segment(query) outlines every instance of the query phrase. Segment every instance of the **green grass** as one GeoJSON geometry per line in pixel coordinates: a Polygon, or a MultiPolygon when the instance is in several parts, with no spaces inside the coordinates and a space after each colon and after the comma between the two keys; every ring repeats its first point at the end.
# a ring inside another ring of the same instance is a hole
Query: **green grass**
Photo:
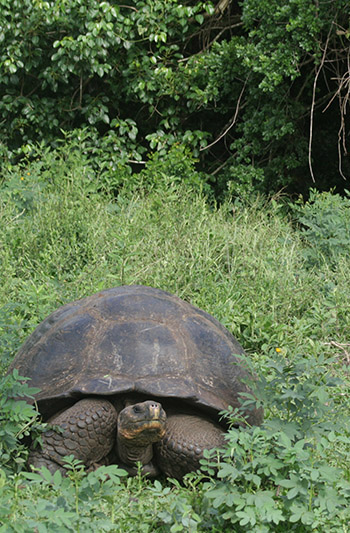
{"type": "Polygon", "coordinates": [[[58,160],[49,154],[40,166],[34,163],[21,172],[16,168],[4,182],[0,218],[1,267],[0,276],[0,303],[7,318],[11,315],[26,323],[26,328],[33,327],[60,304],[115,285],[137,283],[151,285],[173,292],[212,313],[240,338],[246,348],[254,350],[272,346],[297,348],[311,340],[318,343],[333,341],[345,344],[350,284],[347,269],[348,263],[340,257],[337,270],[331,270],[326,263],[313,269],[306,268],[301,233],[294,230],[288,219],[280,214],[280,203],[257,200],[247,208],[226,203],[219,208],[210,207],[201,193],[190,188],[164,183],[150,191],[122,191],[116,199],[98,192],[84,169],[84,163],[73,152],[58,160]],[[6,309],[10,302],[17,309],[17,313],[6,309]]]}
{"type": "Polygon", "coordinates": [[[3,372],[24,339],[43,318],[62,304],[120,284],[146,284],[170,291],[213,314],[236,336],[246,349],[262,381],[268,425],[259,435],[231,435],[230,446],[244,457],[256,456],[257,464],[282,462],[282,466],[263,474],[250,470],[254,463],[246,460],[236,475],[238,490],[229,466],[224,466],[219,483],[206,477],[192,478],[182,488],[164,480],[154,483],[141,480],[101,481],[93,474],[85,478],[73,472],[71,480],[26,481],[22,473],[9,470],[6,462],[0,482],[0,531],[89,531],[97,528],[101,531],[227,531],[311,531],[346,531],[350,492],[349,444],[346,423],[349,418],[347,370],[343,368],[349,348],[350,259],[337,248],[337,261],[320,260],[310,265],[310,244],[296,223],[287,215],[281,199],[267,200],[256,198],[249,204],[227,201],[218,207],[205,198],[198,183],[180,183],[176,176],[166,178],[162,169],[157,173],[157,164],[149,165],[154,179],[124,187],[116,197],[98,185],[98,178],[83,155],[68,145],[58,152],[43,151],[36,161],[3,171],[0,201],[0,337],[1,363],[3,372]],[[300,479],[314,479],[305,494],[294,485],[282,488],[290,470],[300,479]],[[326,468],[342,467],[337,482],[332,480],[333,470],[329,472],[329,491],[322,496],[326,468]],[[333,420],[337,407],[345,419],[333,420]],[[235,492],[239,507],[227,498],[235,492]],[[339,375],[345,380],[343,384],[330,382],[339,375]],[[256,508],[266,509],[265,515],[254,515],[256,508]],[[261,448],[266,449],[266,456],[258,459],[261,448]],[[307,430],[304,418],[311,421],[307,430]],[[305,442],[311,451],[306,455],[305,442]],[[295,459],[299,445],[301,455],[295,459]]]}

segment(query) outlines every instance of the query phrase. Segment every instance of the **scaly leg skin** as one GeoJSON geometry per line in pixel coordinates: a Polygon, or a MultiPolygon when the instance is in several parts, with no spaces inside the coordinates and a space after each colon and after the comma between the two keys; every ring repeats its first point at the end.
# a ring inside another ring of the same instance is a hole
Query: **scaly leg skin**
{"type": "Polygon", "coordinates": [[[223,447],[225,441],[223,428],[217,424],[207,419],[195,415],[181,414],[168,415],[166,433],[161,442],[156,445],[156,451],[157,463],[159,467],[167,476],[181,479],[187,473],[199,469],[204,450],[223,447]]]}
{"type": "Polygon", "coordinates": [[[64,462],[64,456],[73,454],[75,458],[81,460],[87,468],[92,467],[107,456],[115,443],[117,422],[117,412],[112,404],[107,400],[96,398],[88,398],[79,401],[73,406],[48,420],[49,424],[59,426],[63,429],[63,433],[50,430],[44,433],[42,437],[42,448],[31,449],[29,456],[28,463],[37,469],[45,465],[52,474],[58,469],[65,475],[64,462]]]}

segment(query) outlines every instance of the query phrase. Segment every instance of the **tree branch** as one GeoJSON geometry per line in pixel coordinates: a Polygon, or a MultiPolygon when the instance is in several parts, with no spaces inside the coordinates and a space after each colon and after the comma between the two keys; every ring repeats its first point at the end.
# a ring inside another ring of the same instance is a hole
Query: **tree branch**
{"type": "Polygon", "coordinates": [[[324,65],[331,33],[334,22],[332,21],[327,37],[321,61],[319,66],[316,72],[313,85],[312,100],[310,118],[310,125],[309,142],[308,159],[310,172],[312,180],[315,184],[315,179],[312,164],[312,149],[313,131],[313,127],[314,111],[316,99],[316,90],[318,78],[324,65]]]}
{"type": "Polygon", "coordinates": [[[232,119],[229,124],[223,132],[218,138],[208,145],[200,149],[201,152],[210,148],[216,144],[224,137],[225,137],[232,127],[235,125],[239,111],[240,107],[240,103],[248,80],[249,75],[244,83],[243,87],[238,98],[236,106],[235,113],[232,119]]]}

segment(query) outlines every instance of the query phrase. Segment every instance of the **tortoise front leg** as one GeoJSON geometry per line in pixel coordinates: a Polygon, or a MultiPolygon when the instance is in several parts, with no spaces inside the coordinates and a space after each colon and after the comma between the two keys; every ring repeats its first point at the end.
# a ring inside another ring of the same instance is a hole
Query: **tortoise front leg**
{"type": "Polygon", "coordinates": [[[184,414],[167,414],[167,424],[165,436],[156,446],[157,463],[160,469],[168,476],[180,479],[187,473],[199,469],[204,450],[222,447],[225,443],[223,428],[210,420],[196,415],[184,414]]]}
{"type": "Polygon", "coordinates": [[[117,411],[109,401],[98,398],[88,398],[79,401],[70,408],[49,419],[48,424],[60,426],[64,432],[58,432],[52,429],[44,433],[42,437],[42,448],[31,449],[29,456],[28,463],[34,467],[38,468],[45,466],[53,473],[57,470],[67,473],[63,466],[65,456],[73,454],[75,458],[81,460],[87,468],[104,459],[111,450],[115,442],[117,421],[117,411]]]}

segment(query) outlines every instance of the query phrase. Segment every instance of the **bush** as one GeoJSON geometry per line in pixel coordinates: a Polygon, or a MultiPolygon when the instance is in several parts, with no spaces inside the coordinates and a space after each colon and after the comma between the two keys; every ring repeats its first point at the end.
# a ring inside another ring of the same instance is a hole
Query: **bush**
{"type": "MultiPolygon", "coordinates": [[[[350,485],[350,428],[348,414],[348,398],[343,402],[338,401],[346,384],[333,376],[333,362],[322,355],[318,357],[293,356],[291,362],[281,353],[270,355],[265,362],[266,376],[256,382],[258,403],[265,408],[266,419],[261,427],[230,429],[227,435],[227,447],[218,461],[213,453],[207,453],[208,460],[203,462],[209,472],[215,467],[218,479],[204,484],[205,496],[220,515],[219,523],[226,528],[230,523],[236,532],[256,531],[263,533],[282,531],[310,532],[317,530],[337,532],[346,527],[349,521],[350,485]]],[[[245,403],[256,403],[256,399],[251,395],[245,403]]],[[[234,417],[228,413],[228,418],[235,422],[234,417]]]]}
{"type": "Polygon", "coordinates": [[[24,437],[29,437],[30,433],[37,427],[38,413],[34,407],[26,402],[26,399],[33,399],[33,395],[40,389],[30,388],[26,382],[26,378],[19,376],[16,369],[13,373],[0,378],[0,467],[6,472],[19,472],[25,465],[28,453],[27,447],[23,443],[24,437]]]}
{"type": "Polygon", "coordinates": [[[350,195],[349,191],[345,191],[345,196],[341,196],[332,192],[320,192],[311,188],[309,200],[304,204],[300,201],[293,209],[297,214],[297,220],[302,227],[302,236],[308,246],[304,252],[304,255],[310,267],[320,266],[323,262],[334,268],[339,260],[343,257],[349,257],[350,239],[350,195]]]}

